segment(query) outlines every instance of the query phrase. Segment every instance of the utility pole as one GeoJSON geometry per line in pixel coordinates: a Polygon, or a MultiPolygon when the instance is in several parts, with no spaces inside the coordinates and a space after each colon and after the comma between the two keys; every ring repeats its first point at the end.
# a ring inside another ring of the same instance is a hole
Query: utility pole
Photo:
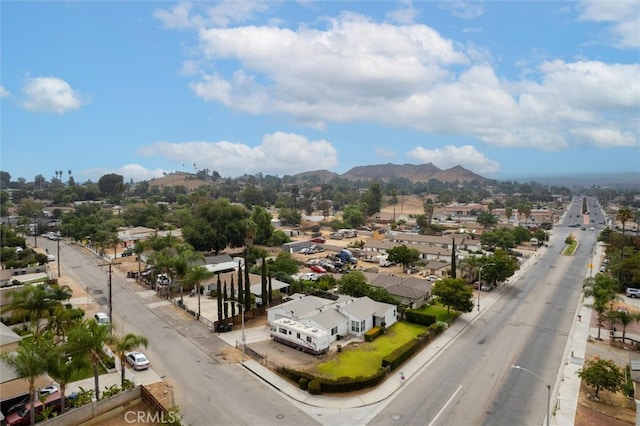
{"type": "Polygon", "coordinates": [[[113,274],[112,266],[120,263],[115,263],[111,260],[107,263],[101,264],[98,266],[108,266],[107,278],[108,292],[108,315],[110,323],[113,324],[113,320],[112,315],[113,317],[112,286],[112,272],[113,274]]]}

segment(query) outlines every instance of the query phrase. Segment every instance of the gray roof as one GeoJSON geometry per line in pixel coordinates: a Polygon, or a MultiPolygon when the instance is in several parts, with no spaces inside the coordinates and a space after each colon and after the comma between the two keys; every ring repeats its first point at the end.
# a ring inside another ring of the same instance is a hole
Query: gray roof
{"type": "Polygon", "coordinates": [[[276,309],[283,310],[289,314],[292,319],[306,318],[314,315],[319,312],[319,308],[335,303],[333,300],[325,299],[314,296],[306,296],[306,297],[299,299],[289,301],[277,306],[276,309]]]}
{"type": "Polygon", "coordinates": [[[341,307],[341,310],[348,313],[355,318],[363,319],[371,315],[380,316],[384,316],[390,307],[393,306],[385,303],[377,302],[365,296],[341,307]]]}
{"type": "Polygon", "coordinates": [[[328,307],[320,311],[316,314],[302,321],[305,322],[310,322],[314,323],[321,328],[328,330],[336,326],[340,323],[345,321],[346,319],[345,315],[336,310],[334,307],[328,307]]]}

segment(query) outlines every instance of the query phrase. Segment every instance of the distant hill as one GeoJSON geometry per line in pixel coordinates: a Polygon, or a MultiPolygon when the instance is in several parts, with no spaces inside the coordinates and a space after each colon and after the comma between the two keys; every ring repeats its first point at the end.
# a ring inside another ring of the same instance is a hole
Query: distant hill
{"type": "Polygon", "coordinates": [[[321,182],[326,182],[330,181],[335,178],[340,177],[337,173],[326,170],[322,169],[324,170],[320,170],[304,172],[293,175],[293,177],[300,179],[306,179],[312,177],[317,177],[321,182]]]}
{"type": "MultiPolygon", "coordinates": [[[[443,170],[432,164],[406,164],[400,165],[388,163],[379,165],[358,166],[353,168],[341,175],[324,169],[299,173],[294,175],[295,178],[303,180],[316,179],[321,182],[328,182],[336,178],[347,179],[353,181],[366,181],[379,180],[385,182],[395,178],[404,178],[412,182],[425,182],[432,178],[444,182],[469,182],[474,180],[486,181],[489,180],[461,166],[457,166],[443,170]]],[[[182,172],[176,172],[163,177],[149,180],[149,186],[185,186],[189,191],[204,185],[212,185],[214,181],[197,180],[195,175],[182,172]]],[[[249,176],[245,175],[235,180],[244,180],[249,176]]]]}
{"type": "Polygon", "coordinates": [[[442,170],[431,163],[417,165],[413,164],[407,164],[399,165],[387,163],[387,164],[354,167],[339,177],[354,180],[378,180],[387,181],[393,178],[404,178],[414,182],[427,181],[430,179],[435,179],[445,182],[467,182],[475,180],[484,181],[487,179],[468,170],[459,165],[448,169],[442,170]]]}

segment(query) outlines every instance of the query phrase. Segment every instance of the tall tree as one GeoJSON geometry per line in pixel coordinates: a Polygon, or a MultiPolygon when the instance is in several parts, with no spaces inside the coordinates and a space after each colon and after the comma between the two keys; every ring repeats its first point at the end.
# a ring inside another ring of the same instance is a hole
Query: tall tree
{"type": "Polygon", "coordinates": [[[54,347],[47,354],[47,365],[46,369],[49,376],[59,384],[61,397],[61,413],[64,413],[66,409],[66,387],[74,378],[79,370],[83,369],[88,365],[87,358],[81,355],[69,353],[67,345],[63,343],[54,347]]]}
{"type": "Polygon", "coordinates": [[[30,409],[30,424],[35,424],[35,406],[36,394],[35,383],[38,378],[45,373],[47,364],[47,355],[53,347],[53,343],[42,336],[34,336],[34,337],[22,340],[15,352],[6,352],[0,353],[0,358],[21,378],[26,380],[29,385],[30,409]]]}
{"type": "Polygon", "coordinates": [[[628,207],[623,207],[618,210],[618,211],[616,215],[616,220],[622,223],[622,233],[624,236],[626,222],[628,222],[631,218],[632,220],[633,215],[631,211],[628,207]]]}
{"type": "Polygon", "coordinates": [[[217,275],[216,290],[217,307],[218,311],[218,322],[221,323],[223,319],[223,308],[222,289],[222,285],[220,276],[219,274],[217,275]]]}
{"type": "Polygon", "coordinates": [[[483,226],[483,229],[491,228],[495,227],[498,223],[498,219],[491,213],[489,212],[483,211],[478,214],[477,219],[477,223],[483,226]]]}
{"type": "Polygon", "coordinates": [[[238,262],[238,270],[237,268],[238,276],[238,294],[237,299],[240,305],[244,306],[244,298],[243,277],[243,269],[242,262],[240,259],[238,262]]]}
{"type": "Polygon", "coordinates": [[[99,372],[100,358],[103,352],[104,345],[113,342],[113,337],[111,333],[111,328],[109,325],[99,324],[92,319],[87,319],[78,326],[74,328],[69,332],[68,341],[69,349],[71,353],[80,352],[88,353],[91,359],[94,375],[94,383],[96,399],[99,399],[100,394],[99,381],[99,372]]]}
{"type": "Polygon", "coordinates": [[[437,297],[442,304],[447,307],[447,312],[449,315],[450,307],[460,312],[470,312],[473,310],[474,304],[472,300],[473,290],[463,279],[453,278],[445,278],[435,282],[432,288],[432,295],[437,297]]]}
{"type": "Polygon", "coordinates": [[[54,298],[51,292],[47,290],[45,286],[41,284],[39,285],[31,285],[10,294],[12,298],[10,304],[3,309],[3,312],[11,311],[13,317],[28,319],[36,334],[39,334],[41,330],[42,319],[49,317],[60,302],[54,298]]]}
{"type": "Polygon", "coordinates": [[[595,396],[597,399],[600,389],[604,389],[614,393],[619,391],[624,383],[625,379],[625,375],[613,360],[596,359],[594,360],[588,360],[586,366],[578,371],[579,377],[588,385],[595,389],[595,396]]]}
{"type": "Polygon", "coordinates": [[[263,306],[267,306],[268,299],[267,286],[266,264],[266,260],[263,256],[262,260],[261,271],[261,294],[262,304],[263,306]]]}
{"type": "Polygon", "coordinates": [[[245,256],[244,273],[245,289],[244,300],[244,312],[247,312],[251,310],[251,288],[248,265],[245,256]]]}
{"type": "Polygon", "coordinates": [[[119,337],[113,337],[113,344],[115,349],[114,353],[118,358],[120,362],[121,372],[121,386],[125,386],[125,370],[126,354],[139,346],[143,346],[146,348],[148,345],[148,341],[146,337],[139,335],[128,333],[127,335],[119,337]]]}
{"type": "Polygon", "coordinates": [[[507,220],[507,224],[509,224],[510,217],[511,217],[513,213],[513,209],[510,207],[506,207],[505,209],[505,213],[507,220]]]}
{"type": "Polygon", "coordinates": [[[451,260],[451,269],[450,274],[451,278],[456,278],[457,274],[457,266],[456,262],[457,258],[455,241],[455,237],[453,238],[452,239],[451,260]]]}
{"type": "Polygon", "coordinates": [[[583,283],[583,291],[586,298],[593,297],[593,302],[589,305],[597,312],[598,320],[598,333],[597,340],[601,340],[601,328],[610,303],[616,296],[616,291],[619,286],[619,282],[609,277],[602,274],[596,274],[596,276],[585,279],[583,283]]]}
{"type": "Polygon", "coordinates": [[[194,287],[197,294],[197,302],[198,308],[197,313],[197,317],[200,318],[201,312],[201,285],[204,281],[208,280],[214,276],[214,273],[209,271],[206,267],[202,266],[197,266],[190,269],[185,276],[185,280],[187,284],[194,287]]]}
{"type": "Polygon", "coordinates": [[[420,254],[418,250],[412,247],[410,248],[403,244],[403,245],[395,247],[391,249],[387,250],[388,260],[393,263],[401,264],[403,267],[403,272],[406,272],[408,267],[419,259],[420,254]]]}

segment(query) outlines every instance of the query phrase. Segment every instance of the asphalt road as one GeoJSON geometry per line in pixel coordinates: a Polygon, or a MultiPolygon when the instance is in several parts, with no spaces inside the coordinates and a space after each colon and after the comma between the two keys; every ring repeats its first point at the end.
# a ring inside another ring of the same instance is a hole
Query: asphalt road
{"type": "MultiPolygon", "coordinates": [[[[405,425],[539,425],[545,422],[547,398],[547,384],[554,388],[565,353],[567,340],[580,298],[583,283],[596,241],[596,232],[558,225],[553,231],[551,246],[517,279],[497,290],[503,293],[490,307],[481,307],[484,311],[446,350],[446,355],[437,357],[424,368],[419,376],[413,378],[401,392],[377,411],[367,424],[376,425],[400,424],[405,425]],[[575,256],[563,256],[564,240],[569,233],[575,234],[581,243],[575,256]],[[518,365],[532,371],[539,377],[522,370],[513,369],[510,365],[518,365]]],[[[574,223],[577,210],[567,220],[567,224],[574,223]]]]}
{"type": "MultiPolygon", "coordinates": [[[[112,274],[113,316],[115,325],[126,333],[130,332],[147,336],[150,346],[144,350],[152,362],[153,369],[157,372],[173,387],[175,400],[184,416],[185,425],[242,425],[249,424],[272,425],[311,425],[317,423],[301,410],[291,404],[262,381],[234,362],[226,361],[221,354],[227,345],[208,330],[205,326],[188,315],[168,305],[148,290],[113,267],[112,274]]],[[[108,266],[97,266],[107,264],[82,247],[60,242],[60,259],[64,266],[64,271],[89,291],[103,311],[107,313],[108,291],[108,266]]],[[[50,254],[57,254],[56,242],[43,238],[38,238],[38,245],[49,250],[50,254]]],[[[52,267],[54,274],[58,270],[52,267]]]]}

